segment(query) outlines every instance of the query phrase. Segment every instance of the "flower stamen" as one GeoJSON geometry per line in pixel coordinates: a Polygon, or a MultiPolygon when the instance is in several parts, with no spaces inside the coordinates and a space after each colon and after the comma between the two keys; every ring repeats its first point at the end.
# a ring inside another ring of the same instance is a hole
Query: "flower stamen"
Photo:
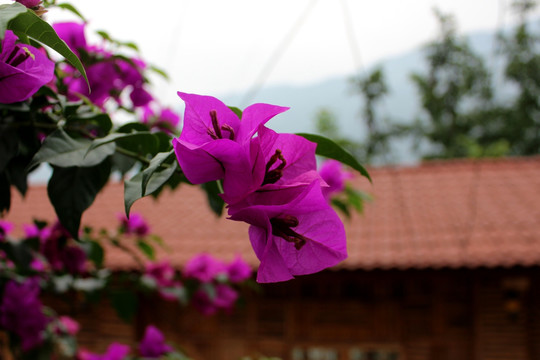
{"type": "Polygon", "coordinates": [[[286,165],[286,161],[282,154],[281,150],[276,149],[275,153],[270,158],[266,165],[266,171],[264,179],[262,185],[268,184],[272,184],[278,181],[281,177],[283,173],[283,170],[286,165]],[[274,169],[270,171],[271,166],[278,160],[282,162],[274,169]]]}
{"type": "Polygon", "coordinates": [[[300,250],[306,243],[310,239],[298,233],[290,228],[298,226],[299,222],[297,218],[288,214],[283,217],[279,218],[273,218],[269,220],[272,226],[272,234],[279,237],[283,238],[285,241],[293,243],[296,249],[300,250]]]}

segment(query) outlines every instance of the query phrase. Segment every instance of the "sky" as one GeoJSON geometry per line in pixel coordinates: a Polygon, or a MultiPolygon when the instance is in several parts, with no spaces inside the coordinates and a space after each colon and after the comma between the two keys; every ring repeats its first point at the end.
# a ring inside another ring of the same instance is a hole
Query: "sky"
{"type": "MultiPolygon", "coordinates": [[[[245,93],[247,98],[261,86],[290,84],[295,85],[312,83],[334,76],[350,76],[387,57],[397,55],[422,45],[433,39],[437,33],[437,25],[433,11],[434,7],[455,15],[461,33],[492,29],[513,23],[509,0],[380,0],[376,1],[348,0],[155,0],[151,1],[71,0],[72,4],[89,20],[88,37],[96,30],[105,30],[118,40],[133,41],[140,46],[142,59],[165,70],[170,76],[169,83],[154,77],[153,89],[164,105],[173,106],[179,101],[176,95],[178,91],[218,96],[233,93],[245,93]]],[[[70,12],[54,10],[48,14],[48,21],[75,20],[70,12]]]]}

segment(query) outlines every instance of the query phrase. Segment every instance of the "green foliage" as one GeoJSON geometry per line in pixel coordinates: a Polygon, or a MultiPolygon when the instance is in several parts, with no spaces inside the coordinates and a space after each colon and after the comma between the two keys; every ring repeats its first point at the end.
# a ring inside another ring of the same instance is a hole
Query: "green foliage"
{"type": "Polygon", "coordinates": [[[358,171],[361,175],[365,177],[371,182],[371,179],[369,174],[364,167],[360,164],[356,158],[347,151],[330,139],[319,135],[314,134],[298,133],[297,135],[301,136],[317,144],[316,153],[317,154],[328,158],[337,160],[350,167],[358,171]]]}
{"type": "Polygon", "coordinates": [[[10,20],[7,23],[7,28],[15,32],[19,37],[24,36],[32,39],[50,47],[61,55],[75,67],[82,75],[88,84],[88,81],[84,67],[79,59],[69,48],[64,41],[59,38],[52,26],[35,14],[33,11],[26,9],[26,7],[18,3],[4,5],[8,7],[1,9],[0,26],[0,35],[3,40],[4,30],[3,32],[5,18],[10,20]],[[4,12],[7,12],[7,14],[4,19],[4,12]]]}
{"type": "Polygon", "coordinates": [[[29,166],[31,168],[43,162],[47,162],[52,165],[60,167],[88,167],[97,165],[103,162],[109,156],[115,152],[115,147],[114,143],[106,142],[107,146],[98,147],[94,144],[99,140],[93,142],[83,138],[75,139],[69,136],[64,130],[60,128],[47,137],[40,149],[36,154],[29,166]]]}
{"type": "Polygon", "coordinates": [[[70,233],[73,237],[77,239],[81,218],[83,213],[93,202],[96,196],[105,185],[110,177],[111,167],[110,161],[105,161],[92,167],[54,167],[53,174],[49,180],[47,189],[49,198],[61,223],[70,233]]]}

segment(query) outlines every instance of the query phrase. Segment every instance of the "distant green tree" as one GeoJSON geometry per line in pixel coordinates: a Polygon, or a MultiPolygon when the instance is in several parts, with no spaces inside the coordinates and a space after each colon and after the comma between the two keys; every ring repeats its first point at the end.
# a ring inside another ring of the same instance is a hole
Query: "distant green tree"
{"type": "Polygon", "coordinates": [[[486,110],[490,108],[492,93],[490,82],[491,78],[482,58],[471,49],[466,39],[462,39],[457,36],[455,22],[452,16],[435,11],[440,27],[440,38],[426,47],[426,59],[428,68],[426,73],[412,73],[411,78],[419,92],[422,108],[424,115],[412,124],[409,132],[427,140],[432,145],[426,157],[431,158],[450,158],[471,156],[471,149],[478,149],[477,130],[478,114],[484,114],[486,110]]]}
{"type": "Polygon", "coordinates": [[[326,109],[321,109],[318,113],[316,119],[316,128],[319,133],[332,139],[365,163],[384,163],[387,156],[390,150],[389,145],[389,141],[392,135],[387,128],[388,123],[378,117],[376,109],[378,104],[388,92],[382,68],[377,68],[369,74],[352,78],[351,82],[353,86],[353,90],[361,96],[364,102],[363,110],[361,116],[367,132],[365,139],[361,141],[355,141],[340,134],[335,115],[326,109]]]}
{"type": "Polygon", "coordinates": [[[502,104],[493,112],[498,115],[496,126],[491,125],[496,134],[489,134],[492,138],[498,135],[509,143],[509,153],[513,155],[531,155],[540,153],[540,36],[531,32],[528,22],[529,14],[538,4],[533,0],[518,0],[513,3],[514,10],[516,10],[520,20],[519,24],[509,36],[499,35],[499,40],[501,44],[502,55],[505,60],[505,77],[517,90],[517,94],[510,104],[502,104]]]}

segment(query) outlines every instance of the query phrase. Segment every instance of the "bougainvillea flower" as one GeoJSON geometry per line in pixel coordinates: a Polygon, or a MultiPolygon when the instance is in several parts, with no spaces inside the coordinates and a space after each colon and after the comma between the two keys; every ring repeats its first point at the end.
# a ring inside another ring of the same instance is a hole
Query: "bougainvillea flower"
{"type": "Polygon", "coordinates": [[[154,111],[150,105],[143,108],[142,122],[149,125],[151,128],[155,128],[166,133],[171,134],[176,132],[180,122],[180,116],[175,112],[168,108],[161,109],[159,113],[154,111]]]}
{"type": "Polygon", "coordinates": [[[164,336],[159,329],[152,325],[146,326],[145,332],[143,338],[140,343],[139,348],[140,355],[145,358],[152,359],[157,359],[166,354],[175,350],[172,347],[166,344],[164,336]]]}
{"type": "Polygon", "coordinates": [[[64,332],[68,334],[73,336],[77,334],[80,330],[80,326],[78,322],[72,318],[68,316],[60,316],[58,319],[59,324],[61,332],[64,332]]]}
{"type": "Polygon", "coordinates": [[[185,266],[184,271],[184,276],[187,278],[193,278],[198,280],[204,283],[210,282],[216,278],[220,274],[226,272],[225,264],[221,261],[215,258],[208,254],[203,253],[195,256],[188,261],[185,266]]]}
{"type": "Polygon", "coordinates": [[[102,355],[92,353],[84,351],[80,352],[78,355],[81,360],[122,360],[126,359],[130,351],[129,345],[120,344],[115,342],[110,345],[107,349],[106,353],[102,355]]]}
{"type": "Polygon", "coordinates": [[[86,273],[87,269],[87,255],[85,251],[81,247],[77,245],[68,245],[63,248],[60,254],[60,256],[64,269],[71,274],[82,274],[86,273]]]}
{"type": "Polygon", "coordinates": [[[14,226],[11,222],[0,220],[0,242],[2,242],[6,240],[7,239],[7,235],[13,230],[14,226]]]}
{"type": "Polygon", "coordinates": [[[4,39],[1,44],[0,61],[0,103],[12,103],[27,100],[44,85],[50,82],[54,76],[54,62],[49,59],[43,52],[29,45],[16,43],[17,38],[11,30],[6,30],[4,39]]]}
{"type": "Polygon", "coordinates": [[[28,8],[33,8],[37,6],[41,3],[41,0],[15,0],[28,8]]]}
{"type": "Polygon", "coordinates": [[[194,184],[198,184],[219,179],[223,179],[224,192],[235,201],[260,186],[256,181],[251,184],[244,179],[252,179],[252,164],[256,155],[251,146],[251,140],[259,127],[276,115],[288,109],[283,107],[266,104],[254,104],[245,109],[241,119],[221,101],[213,97],[182,93],[177,93],[185,103],[185,112],[182,132],[180,137],[173,140],[175,151],[180,165],[188,180],[194,184]]]}
{"type": "Polygon", "coordinates": [[[253,193],[242,202],[229,207],[230,220],[244,221],[250,224],[249,233],[250,240],[256,254],[260,261],[257,277],[258,282],[274,282],[290,280],[297,275],[311,274],[335,265],[346,258],[346,240],[344,228],[340,219],[324,198],[321,191],[320,180],[315,178],[310,184],[282,188],[275,186],[253,193]]]}
{"type": "Polygon", "coordinates": [[[316,158],[315,156],[316,144],[300,136],[286,133],[278,133],[268,128],[261,126],[258,133],[258,138],[260,146],[260,151],[264,159],[265,168],[262,185],[269,184],[287,184],[291,185],[292,179],[298,179],[307,174],[311,175],[312,172],[316,171],[316,158]]]}
{"type": "Polygon", "coordinates": [[[323,196],[328,200],[331,196],[333,194],[343,191],[345,187],[346,180],[351,179],[353,175],[349,172],[343,169],[342,163],[336,160],[330,159],[321,164],[319,172],[321,178],[325,181],[328,186],[322,187],[323,196]]]}
{"type": "Polygon", "coordinates": [[[194,292],[191,302],[195,309],[205,316],[209,316],[215,314],[218,310],[217,306],[215,305],[207,291],[204,289],[199,289],[194,292]]]}
{"type": "Polygon", "coordinates": [[[219,308],[229,312],[233,309],[235,303],[239,296],[237,291],[231,287],[225,284],[217,284],[215,288],[215,297],[213,300],[214,304],[219,308]]]}
{"type": "Polygon", "coordinates": [[[146,106],[149,102],[150,103],[153,99],[152,95],[141,86],[138,86],[133,89],[130,94],[130,98],[132,102],[133,106],[138,107],[146,106]]]}
{"type": "Polygon", "coordinates": [[[52,25],[54,29],[57,34],[69,47],[74,53],[80,56],[80,51],[82,50],[87,51],[87,43],[85,35],[85,23],[69,22],[63,22],[61,23],[56,23],[52,25]]]}
{"type": "Polygon", "coordinates": [[[149,226],[141,215],[137,213],[131,213],[129,219],[122,212],[117,215],[121,224],[121,228],[123,233],[127,235],[145,236],[149,234],[150,230],[149,226]]]}
{"type": "Polygon", "coordinates": [[[70,65],[63,63],[62,70],[66,75],[62,80],[67,89],[67,95],[69,100],[78,100],[81,95],[86,97],[98,106],[103,107],[107,99],[114,98],[121,106],[121,93],[128,88],[132,102],[135,107],[147,105],[152,100],[152,96],[142,87],[145,82],[142,72],[146,65],[141,59],[133,58],[128,60],[123,57],[119,57],[102,47],[98,46],[89,46],[86,41],[84,23],[66,22],[53,24],[53,26],[60,38],[64,40],[68,45],[83,61],[91,91],[89,92],[87,83],[78,71],[70,65]],[[84,52],[85,56],[79,56],[84,52]]]}
{"type": "Polygon", "coordinates": [[[151,277],[155,281],[157,285],[165,287],[172,286],[175,284],[175,270],[168,261],[163,261],[159,262],[150,262],[146,264],[145,275],[151,277]]]}
{"type": "Polygon", "coordinates": [[[231,263],[227,264],[226,268],[229,281],[233,283],[238,283],[246,280],[250,278],[253,272],[251,267],[246,261],[242,259],[242,257],[238,255],[231,263]]]}
{"type": "Polygon", "coordinates": [[[9,281],[5,287],[2,302],[0,306],[0,326],[9,331],[17,335],[21,341],[21,347],[23,351],[27,351],[39,345],[43,342],[44,331],[49,321],[42,311],[42,305],[39,299],[39,295],[40,289],[38,283],[31,278],[22,283],[18,283],[14,281],[9,281]]]}

